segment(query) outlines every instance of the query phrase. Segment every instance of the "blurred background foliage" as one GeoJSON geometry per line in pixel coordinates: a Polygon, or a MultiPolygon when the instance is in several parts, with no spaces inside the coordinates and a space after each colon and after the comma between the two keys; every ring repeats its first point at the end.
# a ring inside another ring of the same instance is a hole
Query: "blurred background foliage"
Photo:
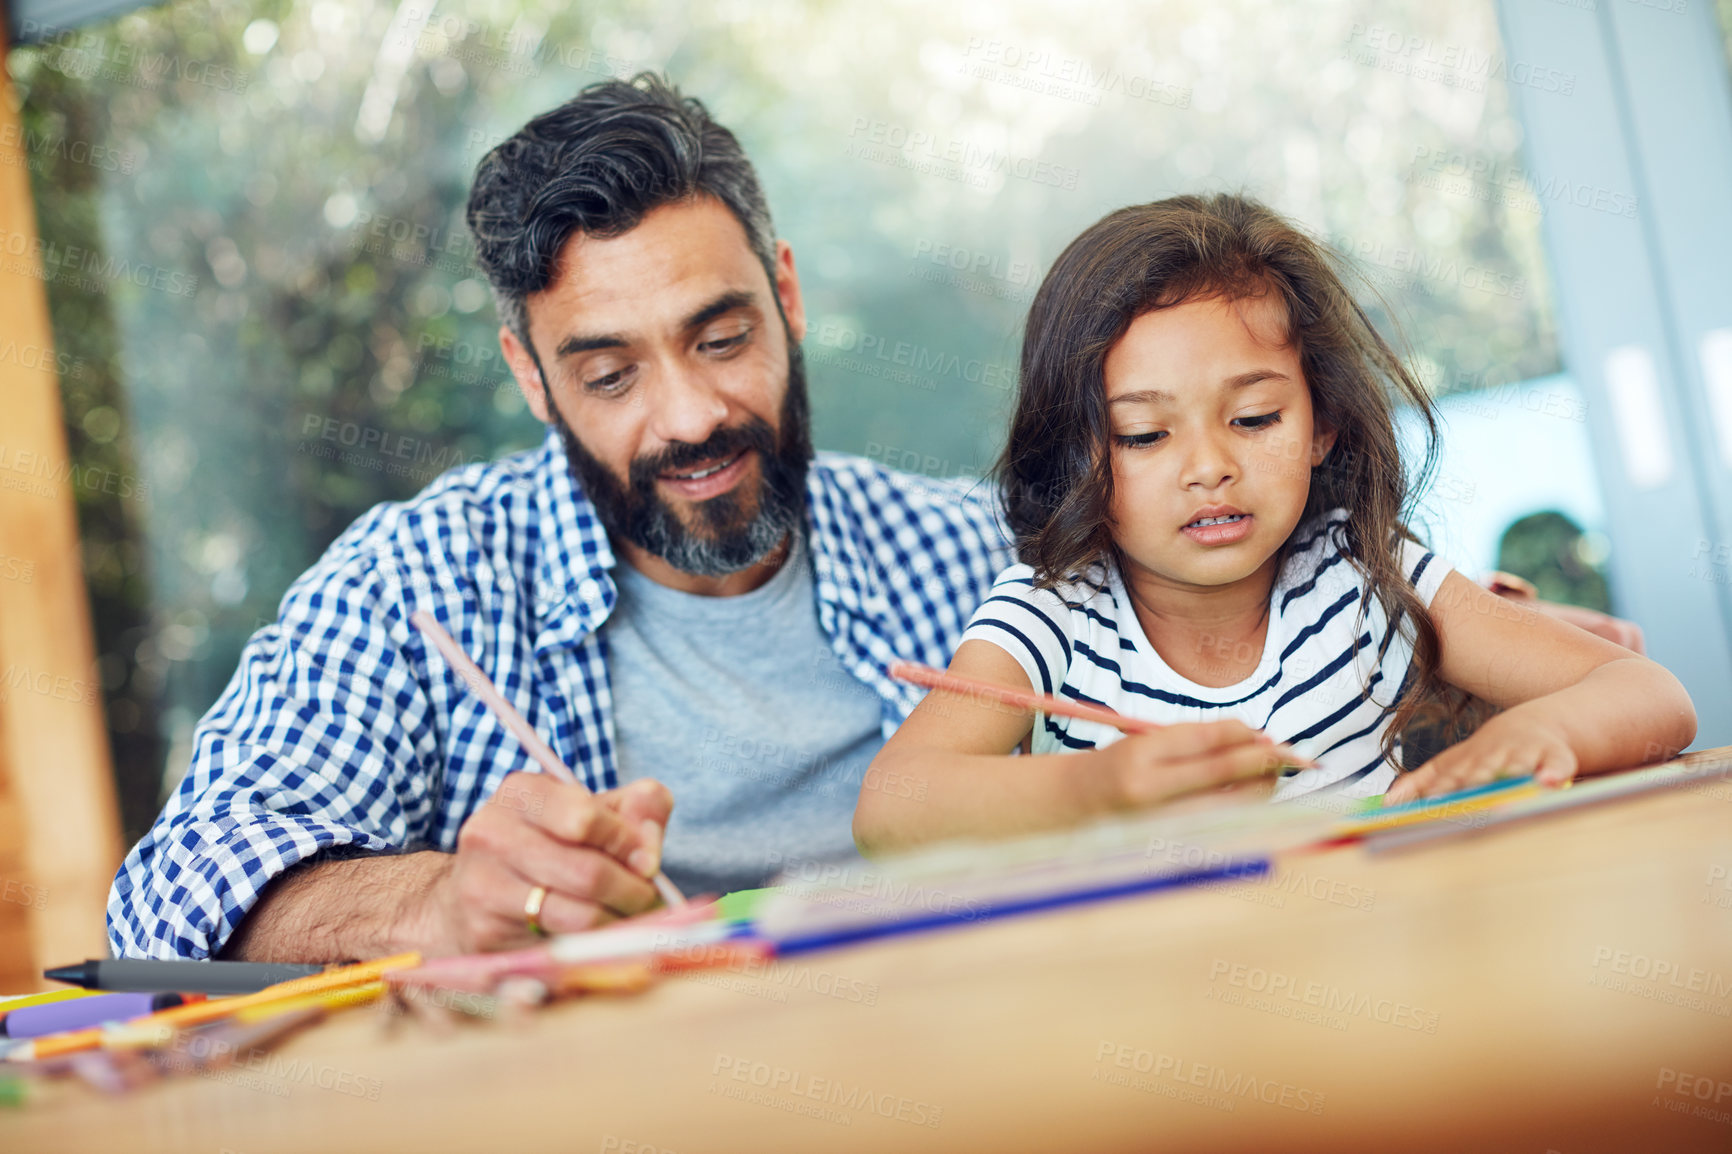
{"type": "Polygon", "coordinates": [[[491,301],[472,264],[462,211],[475,162],[526,119],[599,79],[661,68],[735,130],[759,166],[781,234],[794,244],[813,324],[807,340],[817,444],[939,476],[982,473],[997,450],[1016,369],[1019,321],[1045,268],[1074,234],[1112,208],[1182,192],[1240,190],[1262,198],[1357,258],[1374,318],[1407,338],[1415,368],[1440,395],[1542,376],[1559,368],[1538,227],[1541,207],[1520,167],[1520,134],[1502,80],[1470,65],[1416,77],[1387,46],[1417,37],[1470,59],[1500,56],[1490,1],[1097,0],[1085,13],[1038,2],[872,3],[776,0],[539,2],[180,0],[12,51],[7,63],[22,101],[43,240],[101,254],[110,274],[56,279],[48,285],[75,456],[135,479],[131,494],[80,490],[80,515],[127,833],[136,836],[185,765],[191,727],[224,687],[248,634],[270,618],[287,586],[361,510],[414,493],[446,467],[524,448],[542,437],[501,364],[491,301]]]}
{"type": "Polygon", "coordinates": [[[1609,590],[1602,567],[1605,560],[1600,540],[1562,513],[1548,510],[1526,516],[1509,525],[1500,544],[1498,567],[1534,583],[1538,598],[1582,606],[1606,612],[1612,608],[1609,590]]]}

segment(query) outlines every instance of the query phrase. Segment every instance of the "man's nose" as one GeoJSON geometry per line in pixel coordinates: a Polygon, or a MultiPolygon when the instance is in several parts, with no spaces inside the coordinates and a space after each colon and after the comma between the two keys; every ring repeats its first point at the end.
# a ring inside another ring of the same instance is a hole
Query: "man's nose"
{"type": "Polygon", "coordinates": [[[725,398],[701,375],[681,364],[666,366],[659,375],[658,387],[648,391],[647,402],[654,410],[650,415],[649,426],[656,437],[664,443],[679,442],[696,445],[706,440],[726,419],[728,408],[725,398]]]}

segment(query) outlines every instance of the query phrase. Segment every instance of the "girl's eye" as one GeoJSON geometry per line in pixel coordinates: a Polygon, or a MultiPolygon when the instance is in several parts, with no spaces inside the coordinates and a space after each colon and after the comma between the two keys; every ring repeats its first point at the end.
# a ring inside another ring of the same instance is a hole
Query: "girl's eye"
{"type": "Polygon", "coordinates": [[[1242,428],[1253,430],[1263,429],[1279,422],[1280,418],[1280,412],[1272,412],[1267,414],[1235,419],[1234,424],[1242,428]]]}
{"type": "Polygon", "coordinates": [[[741,347],[748,341],[751,335],[751,329],[745,329],[731,336],[708,340],[700,343],[699,349],[707,353],[725,353],[741,347]]]}
{"type": "Polygon", "coordinates": [[[1167,436],[1166,430],[1126,435],[1121,435],[1116,438],[1121,445],[1132,448],[1145,447],[1156,443],[1167,436]]]}

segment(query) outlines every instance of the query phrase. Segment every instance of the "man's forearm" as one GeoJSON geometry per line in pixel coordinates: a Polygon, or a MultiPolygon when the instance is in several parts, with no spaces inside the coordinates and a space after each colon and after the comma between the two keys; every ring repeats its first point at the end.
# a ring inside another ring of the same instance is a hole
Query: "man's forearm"
{"type": "Polygon", "coordinates": [[[434,851],[311,862],[291,868],[272,882],[218,954],[225,959],[278,962],[327,963],[375,957],[427,946],[431,938],[429,898],[437,882],[454,866],[454,855],[434,851]]]}

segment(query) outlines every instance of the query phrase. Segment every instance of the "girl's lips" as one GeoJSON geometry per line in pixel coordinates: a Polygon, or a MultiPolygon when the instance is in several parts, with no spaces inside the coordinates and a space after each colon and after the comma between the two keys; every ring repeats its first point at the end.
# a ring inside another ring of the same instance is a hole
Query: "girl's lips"
{"type": "Polygon", "coordinates": [[[669,487],[673,492],[690,501],[703,501],[727,492],[739,482],[752,455],[751,450],[742,450],[723,468],[700,478],[687,479],[666,475],[659,477],[660,483],[669,487]]]}
{"type": "Polygon", "coordinates": [[[1249,514],[1241,514],[1239,520],[1202,526],[1194,525],[1185,526],[1181,531],[1189,538],[1200,545],[1211,546],[1229,545],[1244,540],[1251,531],[1253,516],[1249,514]]]}

